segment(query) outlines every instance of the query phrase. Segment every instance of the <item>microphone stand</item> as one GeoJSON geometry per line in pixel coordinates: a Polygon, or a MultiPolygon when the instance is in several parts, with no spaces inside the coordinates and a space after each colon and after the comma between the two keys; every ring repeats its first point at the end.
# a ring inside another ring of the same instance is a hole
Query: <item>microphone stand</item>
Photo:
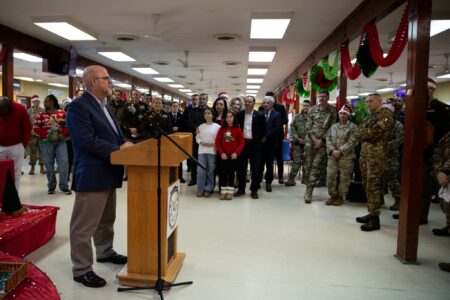
{"type": "Polygon", "coordinates": [[[157,232],[158,240],[158,270],[157,279],[153,287],[132,287],[124,288],[120,287],[116,290],[119,292],[125,291],[142,290],[155,290],[159,295],[161,300],[164,300],[163,291],[175,286],[189,285],[193,284],[193,281],[189,281],[177,283],[168,283],[162,278],[161,261],[161,230],[162,226],[161,221],[161,157],[161,136],[165,137],[179,149],[190,158],[194,160],[200,167],[206,170],[206,167],[191,155],[165,132],[157,126],[152,126],[154,130],[154,136],[157,140],[157,200],[158,202],[157,207],[158,211],[157,220],[158,225],[157,226],[158,234],[157,232]]]}

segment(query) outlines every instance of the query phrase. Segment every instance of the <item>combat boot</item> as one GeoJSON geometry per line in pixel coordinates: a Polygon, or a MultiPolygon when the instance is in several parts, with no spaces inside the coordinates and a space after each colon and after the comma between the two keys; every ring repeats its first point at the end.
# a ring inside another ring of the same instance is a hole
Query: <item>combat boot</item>
{"type": "Polygon", "coordinates": [[[334,206],[340,206],[344,204],[344,200],[343,197],[338,196],[337,198],[336,196],[336,200],[331,204],[334,206]]]}
{"type": "Polygon", "coordinates": [[[371,215],[370,218],[370,220],[366,223],[362,225],[360,227],[362,231],[370,231],[379,230],[380,228],[380,223],[379,216],[375,216],[371,215]]]}
{"type": "Polygon", "coordinates": [[[399,210],[400,200],[401,199],[397,197],[395,198],[395,202],[394,204],[390,206],[390,210],[397,211],[399,210]]]}
{"type": "Polygon", "coordinates": [[[312,195],[314,188],[314,186],[307,186],[305,193],[304,198],[305,203],[311,203],[312,201],[312,195]]]}
{"type": "Polygon", "coordinates": [[[47,173],[45,169],[44,165],[40,165],[40,174],[46,174],[47,173]]]}
{"type": "Polygon", "coordinates": [[[29,172],[29,175],[34,175],[35,173],[35,166],[33,166],[35,165],[31,166],[31,168],[29,172]]]}
{"type": "Polygon", "coordinates": [[[357,217],[356,220],[359,223],[365,223],[369,222],[370,218],[371,220],[371,215],[369,214],[361,217],[357,217]]]}
{"type": "Polygon", "coordinates": [[[284,183],[286,187],[287,186],[292,186],[296,185],[296,183],[294,179],[294,177],[290,176],[289,175],[289,179],[284,183]]]}
{"type": "Polygon", "coordinates": [[[327,205],[332,205],[335,200],[336,202],[337,196],[332,196],[324,203],[327,205]]]}

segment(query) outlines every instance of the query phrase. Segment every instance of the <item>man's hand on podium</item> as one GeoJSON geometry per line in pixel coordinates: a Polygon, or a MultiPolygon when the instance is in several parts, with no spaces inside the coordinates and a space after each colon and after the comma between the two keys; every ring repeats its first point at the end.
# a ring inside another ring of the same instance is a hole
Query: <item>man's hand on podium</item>
{"type": "Polygon", "coordinates": [[[134,144],[130,142],[126,142],[124,143],[120,146],[120,150],[133,146],[134,144]]]}

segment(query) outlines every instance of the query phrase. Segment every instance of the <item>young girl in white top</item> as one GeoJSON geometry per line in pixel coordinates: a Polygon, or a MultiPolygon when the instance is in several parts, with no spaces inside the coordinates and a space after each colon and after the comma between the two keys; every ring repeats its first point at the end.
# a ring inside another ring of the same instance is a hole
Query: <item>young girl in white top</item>
{"type": "Polygon", "coordinates": [[[209,197],[214,188],[214,175],[216,156],[217,150],[216,152],[215,142],[218,131],[221,126],[213,122],[213,111],[209,108],[205,108],[204,115],[206,122],[200,125],[197,129],[196,141],[199,144],[198,157],[199,162],[206,167],[206,171],[197,164],[197,196],[200,197],[202,196],[209,197]]]}

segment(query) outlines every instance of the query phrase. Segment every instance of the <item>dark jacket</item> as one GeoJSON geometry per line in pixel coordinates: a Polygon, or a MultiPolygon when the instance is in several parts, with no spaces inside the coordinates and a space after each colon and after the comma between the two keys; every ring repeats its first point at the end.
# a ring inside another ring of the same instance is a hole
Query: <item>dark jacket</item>
{"type": "MultiPolygon", "coordinates": [[[[252,138],[253,142],[258,143],[260,143],[262,139],[265,135],[266,129],[265,117],[263,113],[262,113],[255,110],[253,111],[252,128],[252,138]]],[[[237,120],[243,132],[244,131],[245,111],[245,110],[239,111],[236,115],[237,120]]]]}
{"type": "MultiPolygon", "coordinates": [[[[278,142],[281,142],[284,138],[284,132],[283,125],[284,125],[288,124],[289,120],[288,117],[287,112],[284,105],[276,103],[275,102],[272,109],[280,114],[281,125],[277,133],[278,133],[278,142]]],[[[262,106],[260,106],[259,109],[259,111],[263,112],[264,110],[262,106]]]]}

